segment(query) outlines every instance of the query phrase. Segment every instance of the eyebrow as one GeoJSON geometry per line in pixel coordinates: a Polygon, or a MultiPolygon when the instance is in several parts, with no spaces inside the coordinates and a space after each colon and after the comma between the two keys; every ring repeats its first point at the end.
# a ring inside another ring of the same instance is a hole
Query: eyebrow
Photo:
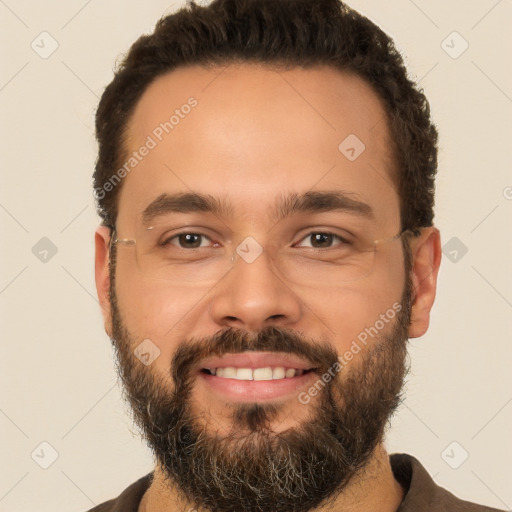
{"type": "MultiPolygon", "coordinates": [[[[343,211],[371,219],[375,219],[375,215],[371,206],[353,197],[353,193],[337,191],[310,191],[300,194],[295,193],[281,196],[276,202],[272,211],[277,222],[294,214],[303,213],[317,213],[333,211],[343,211]]],[[[211,213],[222,218],[233,218],[233,205],[218,197],[192,192],[191,193],[161,194],[145,208],[142,214],[143,225],[148,226],[159,217],[172,213],[211,213]]]]}

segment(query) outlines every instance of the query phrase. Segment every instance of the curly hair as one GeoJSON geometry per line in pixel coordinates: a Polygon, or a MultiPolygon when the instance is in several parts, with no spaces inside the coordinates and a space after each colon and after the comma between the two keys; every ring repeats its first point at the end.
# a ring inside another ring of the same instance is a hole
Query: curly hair
{"type": "Polygon", "coordinates": [[[115,171],[121,166],[125,156],[124,140],[129,119],[146,88],[159,76],[185,65],[223,66],[232,63],[253,62],[286,67],[310,67],[328,65],[339,70],[354,73],[369,84],[382,101],[392,142],[392,152],[397,171],[394,179],[398,189],[402,228],[418,233],[419,228],[433,225],[434,181],[437,170],[437,130],[430,117],[430,106],[424,94],[408,76],[402,57],[390,37],[372,22],[338,0],[215,0],[206,7],[190,2],[178,11],[159,20],[152,34],[141,36],[132,46],[115,71],[115,76],[102,95],[96,114],[96,136],[99,148],[93,179],[95,191],[101,191],[101,195],[95,194],[97,210],[105,225],[114,227],[117,215],[117,197],[122,186],[105,186],[115,171]]]}

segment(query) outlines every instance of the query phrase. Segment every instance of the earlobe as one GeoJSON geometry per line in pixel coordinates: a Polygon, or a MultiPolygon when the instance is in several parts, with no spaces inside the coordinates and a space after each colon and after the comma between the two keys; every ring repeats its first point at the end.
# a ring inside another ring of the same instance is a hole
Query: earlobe
{"type": "Polygon", "coordinates": [[[101,308],[104,321],[105,330],[108,336],[111,337],[112,329],[111,315],[110,298],[109,294],[110,288],[110,277],[109,270],[110,250],[109,252],[111,232],[110,228],[102,225],[98,227],[95,233],[95,280],[98,297],[101,308]]]}
{"type": "Polygon", "coordinates": [[[438,229],[433,227],[423,229],[419,237],[411,240],[411,249],[413,261],[412,265],[411,276],[413,287],[411,318],[409,330],[409,337],[414,338],[422,336],[428,329],[430,317],[430,312],[432,308],[436,294],[437,278],[441,260],[441,251],[440,234],[438,229]]]}

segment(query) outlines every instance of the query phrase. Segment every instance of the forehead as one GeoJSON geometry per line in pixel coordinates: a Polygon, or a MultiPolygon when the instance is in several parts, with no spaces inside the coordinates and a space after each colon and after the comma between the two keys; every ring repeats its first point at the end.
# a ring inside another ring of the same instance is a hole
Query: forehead
{"type": "Polygon", "coordinates": [[[221,67],[192,66],[180,68],[156,79],[142,95],[129,121],[126,140],[125,179],[119,198],[118,220],[128,226],[141,221],[143,212],[151,202],[163,194],[195,192],[226,199],[229,211],[239,219],[265,220],[270,211],[268,206],[284,193],[301,194],[316,190],[340,191],[371,205],[381,223],[396,223],[399,216],[398,197],[392,176],[396,173],[393,164],[385,111],[378,97],[367,83],[358,77],[329,67],[281,69],[252,64],[240,64],[221,67]]]}

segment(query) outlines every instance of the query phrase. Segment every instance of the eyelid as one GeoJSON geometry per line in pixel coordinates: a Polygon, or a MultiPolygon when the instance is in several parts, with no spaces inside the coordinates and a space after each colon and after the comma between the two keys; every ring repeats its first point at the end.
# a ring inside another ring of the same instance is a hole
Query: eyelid
{"type": "Polygon", "coordinates": [[[316,234],[320,233],[324,234],[328,234],[345,239],[348,242],[353,242],[357,237],[355,232],[348,230],[340,226],[336,227],[335,226],[319,225],[315,224],[313,225],[305,226],[298,231],[299,240],[301,240],[309,235],[314,233],[316,234]]]}

